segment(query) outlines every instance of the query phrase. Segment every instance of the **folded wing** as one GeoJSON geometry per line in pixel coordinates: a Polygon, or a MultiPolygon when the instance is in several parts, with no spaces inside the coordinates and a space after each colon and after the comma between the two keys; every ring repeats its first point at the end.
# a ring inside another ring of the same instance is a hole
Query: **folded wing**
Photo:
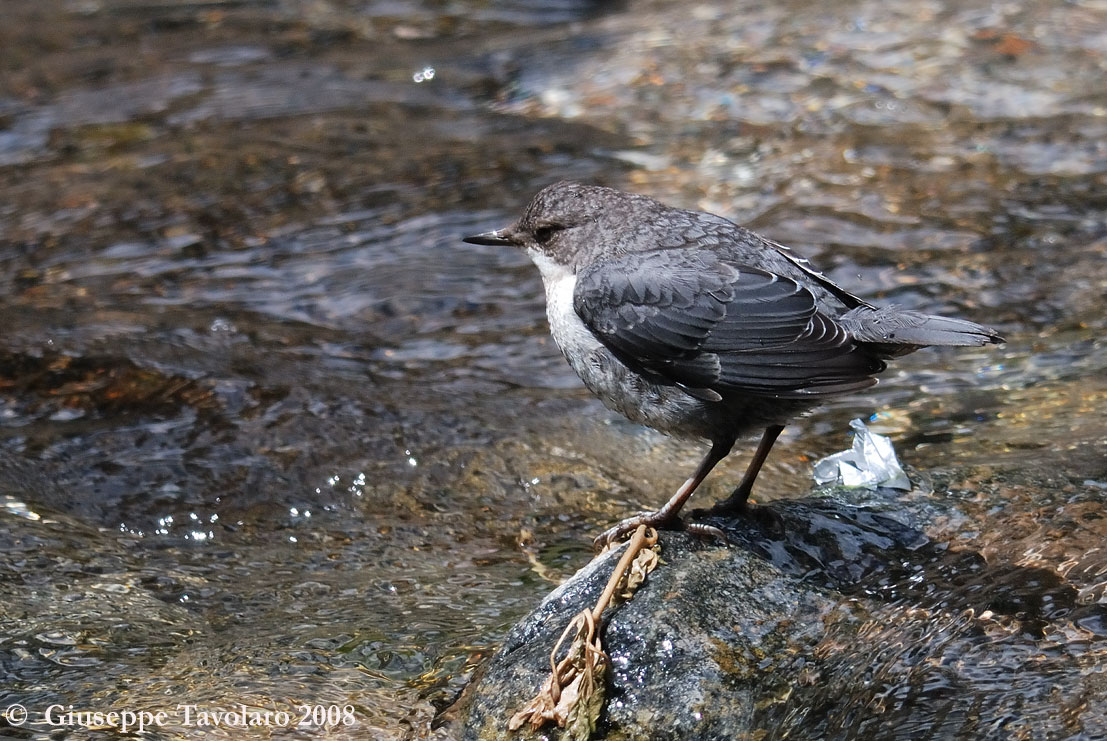
{"type": "Polygon", "coordinates": [[[832,318],[819,313],[814,295],[796,281],[721,258],[711,250],[677,249],[635,254],[594,265],[578,274],[574,294],[574,309],[597,338],[633,370],[685,388],[699,398],[718,400],[733,392],[787,398],[820,397],[861,388],[874,384],[874,375],[884,369],[884,362],[853,340],[847,330],[832,318]]]}

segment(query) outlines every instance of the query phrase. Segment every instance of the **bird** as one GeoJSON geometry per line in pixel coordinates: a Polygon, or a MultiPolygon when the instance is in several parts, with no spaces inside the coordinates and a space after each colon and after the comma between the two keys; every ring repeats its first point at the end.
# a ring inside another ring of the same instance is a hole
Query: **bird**
{"type": "Polygon", "coordinates": [[[587,388],[608,407],[633,421],[675,437],[705,440],[710,447],[693,472],[660,509],[624,519],[595,538],[597,547],[616,542],[641,525],[722,535],[715,527],[682,521],[680,510],[716,465],[730,454],[739,438],[761,431],[760,443],[734,492],[709,510],[712,515],[745,515],[757,475],[787,422],[827,399],[871,387],[890,360],[927,346],[981,346],[1005,341],[994,329],[964,320],[938,316],[888,305],[879,307],[846,290],[786,247],[714,214],[671,207],[646,196],[578,182],[558,182],[539,191],[517,221],[504,228],[462,238],[468,244],[520,248],[541,272],[550,331],[559,349],[587,388]]]}

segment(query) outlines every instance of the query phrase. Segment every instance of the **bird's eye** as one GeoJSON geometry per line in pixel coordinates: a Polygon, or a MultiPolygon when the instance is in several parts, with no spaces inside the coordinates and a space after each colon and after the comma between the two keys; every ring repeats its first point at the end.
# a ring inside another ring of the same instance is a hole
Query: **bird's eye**
{"type": "Polygon", "coordinates": [[[542,243],[546,243],[559,231],[563,228],[559,225],[549,224],[538,227],[534,230],[534,237],[537,242],[542,243]]]}

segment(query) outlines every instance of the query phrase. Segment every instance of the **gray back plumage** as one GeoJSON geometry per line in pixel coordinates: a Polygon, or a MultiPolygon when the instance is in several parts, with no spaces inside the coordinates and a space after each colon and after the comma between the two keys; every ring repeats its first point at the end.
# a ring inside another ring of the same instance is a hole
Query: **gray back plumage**
{"type": "Polygon", "coordinates": [[[931,345],[981,345],[1002,340],[994,330],[964,320],[943,318],[892,306],[879,308],[845,290],[786,248],[716,215],[671,208],[649,198],[600,187],[561,182],[540,191],[517,224],[508,229],[530,250],[568,267],[576,276],[572,308],[590,331],[626,365],[646,377],[687,388],[691,394],[708,400],[741,393],[786,398],[822,397],[869,386],[885,366],[883,360],[931,345]]]}

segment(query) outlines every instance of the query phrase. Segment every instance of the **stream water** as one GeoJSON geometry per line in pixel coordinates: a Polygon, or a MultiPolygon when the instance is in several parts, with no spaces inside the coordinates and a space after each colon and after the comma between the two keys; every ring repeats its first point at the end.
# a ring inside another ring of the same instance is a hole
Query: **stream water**
{"type": "MultiPolygon", "coordinates": [[[[273,725],[245,729],[199,723],[201,711],[288,711],[287,738],[418,738],[514,621],[589,558],[591,537],[619,517],[664,500],[703,452],[618,419],[587,394],[548,339],[539,277],[523,255],[459,243],[460,236],[507,224],[541,186],[565,178],[606,184],[731,217],[799,250],[849,289],[871,298],[995,324],[1010,340],[1000,349],[924,351],[897,362],[875,389],[832,402],[789,427],[759,480],[759,498],[800,496],[809,490],[811,461],[848,445],[848,420],[861,415],[894,440],[903,462],[947,482],[962,514],[927,535],[1007,564],[1037,564],[1071,580],[1085,604],[1104,604],[1107,473],[1107,5],[1099,2],[704,2],[237,0],[5,0],[0,45],[0,710],[18,701],[31,713],[25,725],[6,715],[6,738],[93,737],[95,722],[44,716],[45,710],[166,712],[153,737],[268,736],[273,725]]],[[[1028,697],[1053,691],[1087,737],[1103,735],[1106,621],[1055,614],[1041,635],[1011,641],[1011,667],[1059,661],[1080,691],[1052,690],[1048,670],[1023,681],[983,680],[972,691],[1028,697]]],[[[746,452],[723,465],[696,499],[723,495],[746,463],[746,452]]],[[[1014,600],[1035,586],[1011,583],[1014,600]]],[[[871,662],[883,661],[876,629],[871,662]]]]}

